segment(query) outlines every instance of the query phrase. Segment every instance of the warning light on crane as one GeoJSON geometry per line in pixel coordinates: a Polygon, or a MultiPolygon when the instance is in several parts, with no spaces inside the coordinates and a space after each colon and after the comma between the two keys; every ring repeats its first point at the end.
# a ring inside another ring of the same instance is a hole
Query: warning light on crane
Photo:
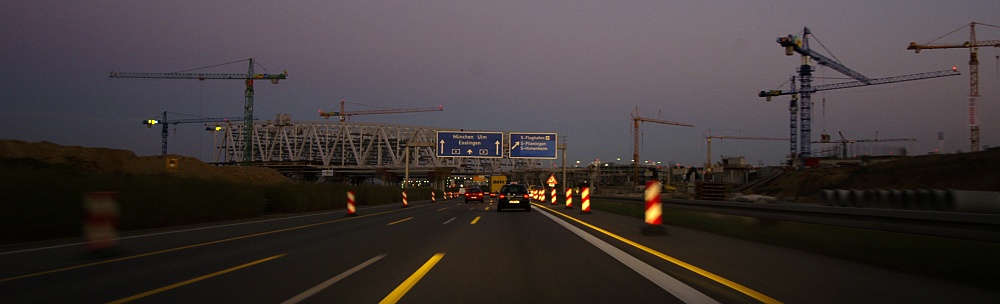
{"type": "Polygon", "coordinates": [[[156,124],[160,123],[159,120],[154,119],[144,120],[143,124],[146,124],[148,128],[149,128],[156,124]]]}

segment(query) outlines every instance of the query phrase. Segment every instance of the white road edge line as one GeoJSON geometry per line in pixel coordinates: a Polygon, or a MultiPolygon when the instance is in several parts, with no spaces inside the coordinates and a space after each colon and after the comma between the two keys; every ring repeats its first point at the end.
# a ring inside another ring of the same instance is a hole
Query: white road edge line
{"type": "Polygon", "coordinates": [[[452,217],[452,218],[442,223],[442,225],[446,225],[453,221],[457,219],[457,217],[452,217]]]}
{"type": "MultiPolygon", "coordinates": [[[[267,222],[278,221],[309,217],[326,215],[345,212],[345,210],[333,211],[276,218],[252,221],[208,226],[178,230],[172,230],[163,232],[140,234],[120,237],[115,240],[123,240],[149,237],[172,234],[198,231],[212,229],[246,225],[263,223],[267,222]]],[[[85,241],[65,244],[19,250],[0,252],[0,256],[5,255],[15,254],[47,250],[75,246],[81,246],[87,244],[85,241]]],[[[390,206],[376,206],[364,208],[371,209],[386,208],[390,206]]],[[[173,227],[163,227],[169,229],[173,227]]]]}
{"type": "Polygon", "coordinates": [[[595,246],[613,257],[663,289],[686,303],[719,303],[719,302],[672,277],[645,263],[617,248],[549,213],[550,212],[539,212],[595,246]]]}
{"type": "Polygon", "coordinates": [[[346,271],[318,285],[311,288],[292,298],[281,303],[283,304],[293,304],[298,303],[310,297],[352,274],[370,265],[386,256],[386,254],[382,254],[377,256],[346,271]]]}

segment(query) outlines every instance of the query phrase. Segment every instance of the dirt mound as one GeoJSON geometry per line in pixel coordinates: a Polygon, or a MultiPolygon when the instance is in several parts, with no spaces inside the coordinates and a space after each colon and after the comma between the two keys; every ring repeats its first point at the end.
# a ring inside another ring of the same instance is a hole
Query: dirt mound
{"type": "Polygon", "coordinates": [[[64,165],[85,172],[100,174],[125,175],[163,175],[192,178],[222,180],[233,182],[244,182],[259,185],[271,185],[291,182],[288,178],[270,168],[229,166],[223,167],[213,166],[202,162],[194,158],[176,155],[160,156],[136,156],[132,151],[103,148],[92,148],[76,146],[63,146],[47,142],[32,143],[16,140],[0,140],[0,165],[11,160],[34,160],[45,164],[64,165]],[[177,171],[168,171],[166,165],[167,158],[177,159],[177,171]]]}
{"type": "Polygon", "coordinates": [[[962,190],[1000,191],[1000,149],[991,149],[986,151],[971,153],[921,156],[902,158],[855,167],[840,167],[818,168],[787,172],[776,178],[753,189],[753,193],[766,195],[804,202],[818,202],[818,196],[822,189],[956,189],[962,190]]]}

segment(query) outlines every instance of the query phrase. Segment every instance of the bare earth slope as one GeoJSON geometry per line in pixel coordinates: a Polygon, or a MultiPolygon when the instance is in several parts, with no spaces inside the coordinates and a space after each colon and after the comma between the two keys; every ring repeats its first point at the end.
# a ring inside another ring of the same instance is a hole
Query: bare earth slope
{"type": "Polygon", "coordinates": [[[822,189],[949,189],[991,191],[1000,191],[1000,149],[991,149],[986,151],[971,153],[919,156],[904,158],[858,167],[843,167],[819,168],[788,172],[769,182],[755,187],[754,193],[814,203],[822,189]]]}
{"type": "Polygon", "coordinates": [[[132,151],[103,148],[91,148],[76,146],[63,146],[47,142],[32,143],[16,140],[0,140],[0,167],[9,160],[22,159],[29,159],[53,165],[65,165],[86,172],[105,174],[133,176],[146,175],[164,175],[191,178],[221,180],[233,182],[243,182],[261,185],[268,185],[290,183],[290,180],[276,171],[268,168],[232,166],[213,166],[202,162],[194,158],[176,155],[160,156],[136,156],[132,151]],[[172,172],[166,170],[166,161],[168,157],[178,159],[177,170],[172,172]]]}

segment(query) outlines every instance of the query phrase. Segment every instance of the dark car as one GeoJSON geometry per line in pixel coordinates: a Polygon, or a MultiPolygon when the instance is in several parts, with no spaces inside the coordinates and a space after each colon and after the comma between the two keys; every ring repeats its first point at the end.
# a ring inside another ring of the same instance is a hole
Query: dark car
{"type": "Polygon", "coordinates": [[[530,195],[526,186],[519,184],[508,184],[503,186],[497,195],[497,211],[499,212],[506,208],[517,208],[522,209],[525,211],[530,211],[531,207],[530,202],[530,195]]]}
{"type": "Polygon", "coordinates": [[[469,203],[471,201],[477,201],[481,203],[484,201],[484,194],[482,190],[483,189],[473,187],[472,188],[468,188],[465,192],[464,196],[465,200],[465,203],[469,203]]]}

